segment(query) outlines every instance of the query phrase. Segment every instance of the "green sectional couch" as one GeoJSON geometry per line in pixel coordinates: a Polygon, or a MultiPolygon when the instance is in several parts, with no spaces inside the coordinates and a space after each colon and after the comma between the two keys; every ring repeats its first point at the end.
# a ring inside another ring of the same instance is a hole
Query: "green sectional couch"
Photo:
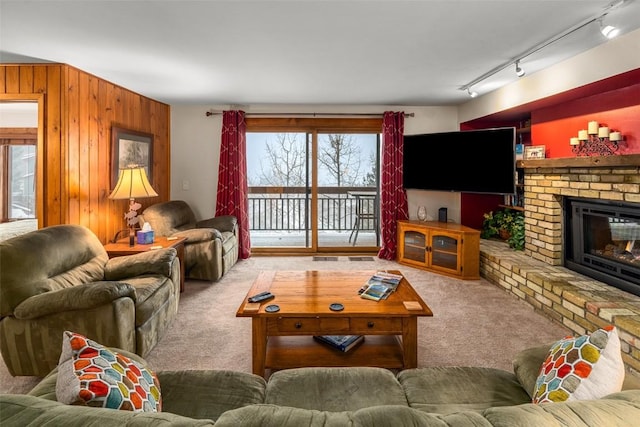
{"type": "Polygon", "coordinates": [[[535,380],[549,347],[538,347],[521,352],[514,361],[514,372],[478,367],[436,367],[409,369],[395,373],[386,369],[366,367],[348,368],[302,368],[279,371],[272,374],[267,381],[253,374],[220,370],[166,371],[157,373],[162,391],[163,408],[161,413],[137,413],[107,409],[65,405],[56,401],[57,367],[27,395],[0,395],[0,423],[3,427],[51,425],[80,426],[92,425],[109,426],[160,426],[164,425],[234,427],[245,426],[459,426],[479,427],[484,426],[637,426],[640,419],[640,389],[629,389],[594,400],[538,404],[530,403],[535,380]]]}

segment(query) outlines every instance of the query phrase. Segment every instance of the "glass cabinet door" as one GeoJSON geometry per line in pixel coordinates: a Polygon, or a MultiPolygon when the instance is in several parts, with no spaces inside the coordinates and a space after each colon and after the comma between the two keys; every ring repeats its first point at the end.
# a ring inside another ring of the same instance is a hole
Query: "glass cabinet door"
{"type": "Polygon", "coordinates": [[[430,240],[431,264],[432,267],[438,267],[451,270],[458,271],[459,267],[459,242],[457,236],[453,237],[449,235],[437,232],[433,232],[430,240]]]}
{"type": "Polygon", "coordinates": [[[404,258],[410,260],[422,263],[426,263],[426,237],[425,233],[420,232],[416,231],[408,231],[410,230],[404,232],[404,258]]]}

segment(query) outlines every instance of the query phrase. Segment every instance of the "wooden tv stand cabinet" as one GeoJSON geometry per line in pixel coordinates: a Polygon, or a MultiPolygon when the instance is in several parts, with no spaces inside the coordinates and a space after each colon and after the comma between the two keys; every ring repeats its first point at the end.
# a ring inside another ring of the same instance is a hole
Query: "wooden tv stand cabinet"
{"type": "Polygon", "coordinates": [[[480,278],[479,269],[480,247],[480,231],[475,229],[458,224],[432,221],[402,220],[397,222],[398,244],[397,262],[408,265],[462,279],[476,280],[480,278]]]}

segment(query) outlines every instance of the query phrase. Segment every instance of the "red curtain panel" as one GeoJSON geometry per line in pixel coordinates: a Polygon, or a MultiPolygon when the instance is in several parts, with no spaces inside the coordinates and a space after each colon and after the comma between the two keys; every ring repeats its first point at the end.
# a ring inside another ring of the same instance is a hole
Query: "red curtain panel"
{"type": "Polygon", "coordinates": [[[396,258],[397,248],[397,220],[408,219],[408,204],[406,194],[403,187],[403,154],[404,112],[388,112],[384,113],[383,121],[382,158],[381,172],[380,211],[381,247],[378,254],[379,258],[392,260],[396,258]]]}
{"type": "Polygon", "coordinates": [[[216,210],[216,216],[225,215],[233,215],[238,219],[239,233],[239,258],[244,259],[249,258],[251,253],[248,214],[248,191],[246,157],[246,132],[245,113],[241,111],[224,111],[222,128],[216,210]]]}

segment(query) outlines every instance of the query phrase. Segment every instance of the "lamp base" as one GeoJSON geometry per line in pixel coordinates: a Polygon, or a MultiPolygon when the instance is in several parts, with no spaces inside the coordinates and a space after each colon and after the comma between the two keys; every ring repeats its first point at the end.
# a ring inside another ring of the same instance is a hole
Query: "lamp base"
{"type": "Polygon", "coordinates": [[[129,246],[132,247],[135,245],[135,231],[134,227],[130,227],[129,240],[129,246]]]}

